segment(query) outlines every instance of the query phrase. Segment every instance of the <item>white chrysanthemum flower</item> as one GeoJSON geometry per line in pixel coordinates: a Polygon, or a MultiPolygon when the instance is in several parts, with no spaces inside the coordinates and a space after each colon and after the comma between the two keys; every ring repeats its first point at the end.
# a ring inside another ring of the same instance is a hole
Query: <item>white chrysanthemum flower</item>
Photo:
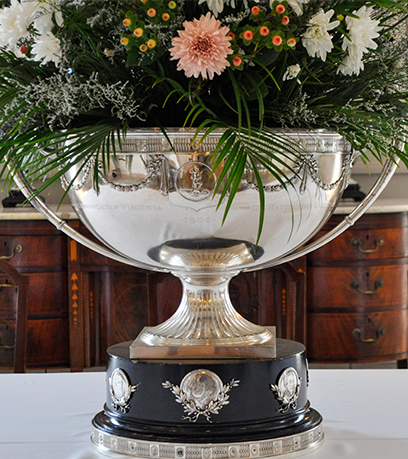
{"type": "Polygon", "coordinates": [[[28,30],[29,27],[33,22],[36,9],[36,2],[20,2],[17,0],[11,0],[10,6],[5,8],[0,9],[0,47],[4,47],[14,51],[17,45],[17,42],[22,38],[28,37],[30,34],[28,30]]]}
{"type": "Polygon", "coordinates": [[[225,4],[229,3],[229,0],[199,0],[198,5],[202,4],[206,2],[209,9],[217,18],[217,16],[219,15],[217,14],[222,12],[225,4]]]}
{"type": "Polygon", "coordinates": [[[333,47],[332,38],[328,32],[337,27],[341,22],[337,20],[330,23],[330,20],[334,13],[334,10],[330,10],[326,12],[321,11],[312,17],[309,22],[308,27],[302,38],[302,43],[311,57],[320,57],[324,62],[326,59],[327,53],[331,51],[333,47]]]}
{"type": "Polygon", "coordinates": [[[359,74],[364,68],[363,60],[363,54],[369,51],[367,49],[376,49],[378,44],[372,40],[378,37],[380,29],[378,20],[373,20],[371,17],[374,9],[363,6],[358,10],[352,13],[359,18],[347,17],[345,21],[347,26],[348,34],[343,40],[342,49],[347,52],[347,56],[343,60],[341,65],[337,71],[345,75],[359,74]]]}
{"type": "Polygon", "coordinates": [[[37,9],[34,22],[34,26],[40,34],[44,34],[48,32],[51,32],[54,25],[54,18],[56,23],[59,27],[63,27],[63,19],[61,11],[58,11],[57,0],[43,0],[37,2],[37,9]]]}
{"type": "MultiPolygon", "coordinates": [[[[296,64],[288,66],[282,78],[284,81],[293,79],[297,78],[301,70],[301,68],[299,64],[296,64]]],[[[299,83],[301,82],[299,81],[298,81],[299,83]]]]}
{"type": "MultiPolygon", "coordinates": [[[[311,2],[309,1],[311,0],[287,0],[289,5],[299,17],[301,15],[303,14],[303,5],[311,2]]],[[[272,6],[273,0],[271,0],[271,8],[272,6]]]]}
{"type": "Polygon", "coordinates": [[[43,62],[41,64],[45,64],[48,62],[53,62],[57,65],[59,64],[61,57],[61,53],[60,40],[56,37],[50,32],[48,32],[40,36],[35,42],[32,47],[32,53],[35,57],[34,60],[43,62]]]}
{"type": "MultiPolygon", "coordinates": [[[[224,6],[230,4],[232,8],[236,8],[235,0],[199,0],[198,5],[202,4],[206,2],[209,9],[214,15],[216,17],[219,15],[217,14],[222,12],[224,8],[224,6]]],[[[248,8],[248,0],[243,0],[244,3],[244,7],[248,8]]],[[[257,2],[258,4],[259,0],[254,0],[256,4],[257,2]]],[[[242,1],[242,0],[237,0],[239,1],[237,2],[242,1]]],[[[304,0],[299,0],[302,1],[304,0]]]]}

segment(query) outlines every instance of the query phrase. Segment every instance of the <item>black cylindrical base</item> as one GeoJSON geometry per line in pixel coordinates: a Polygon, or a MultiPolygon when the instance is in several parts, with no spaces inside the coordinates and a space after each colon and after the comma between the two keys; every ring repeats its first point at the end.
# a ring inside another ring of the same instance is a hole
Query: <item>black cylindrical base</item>
{"type": "Polygon", "coordinates": [[[145,361],[130,360],[129,356],[129,342],[110,347],[107,374],[107,400],[103,412],[96,415],[93,421],[92,441],[103,452],[124,454],[142,458],[182,458],[190,459],[271,457],[287,453],[297,453],[315,447],[322,439],[321,416],[309,406],[307,398],[308,373],[304,345],[295,342],[277,339],[277,355],[275,359],[255,360],[145,361]]]}

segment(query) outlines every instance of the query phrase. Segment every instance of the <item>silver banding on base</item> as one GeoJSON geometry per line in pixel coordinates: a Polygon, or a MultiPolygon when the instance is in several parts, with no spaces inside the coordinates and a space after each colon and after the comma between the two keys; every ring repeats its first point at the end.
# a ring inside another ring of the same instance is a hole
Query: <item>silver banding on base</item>
{"type": "Polygon", "coordinates": [[[238,459],[259,458],[265,459],[283,456],[290,458],[313,450],[320,446],[324,436],[321,424],[309,430],[295,435],[250,442],[218,443],[205,444],[175,443],[139,440],[110,434],[93,427],[91,438],[93,445],[103,454],[119,458],[125,455],[142,459],[149,459],[153,458],[162,459],[238,459]]]}

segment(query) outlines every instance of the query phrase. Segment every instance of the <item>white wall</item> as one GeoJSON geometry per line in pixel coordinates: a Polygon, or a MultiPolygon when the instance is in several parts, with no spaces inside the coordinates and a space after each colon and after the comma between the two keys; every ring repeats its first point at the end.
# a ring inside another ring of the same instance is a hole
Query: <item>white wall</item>
{"type": "MultiPolygon", "coordinates": [[[[352,178],[357,181],[360,186],[361,191],[368,193],[372,186],[376,181],[383,167],[377,162],[373,162],[368,165],[368,167],[359,160],[358,159],[352,170],[352,178]]],[[[396,199],[403,198],[408,199],[408,173],[407,169],[404,165],[400,165],[391,180],[381,194],[381,198],[391,199],[396,198],[396,199]]]]}

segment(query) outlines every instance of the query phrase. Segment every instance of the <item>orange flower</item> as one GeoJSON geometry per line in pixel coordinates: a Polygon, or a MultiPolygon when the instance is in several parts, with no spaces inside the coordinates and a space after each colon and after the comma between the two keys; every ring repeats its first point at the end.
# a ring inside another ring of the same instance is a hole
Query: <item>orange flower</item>
{"type": "Polygon", "coordinates": [[[278,46],[282,44],[282,37],[281,37],[278,35],[277,35],[273,37],[272,42],[275,46],[278,46]]]}
{"type": "Polygon", "coordinates": [[[147,44],[148,48],[153,49],[155,46],[156,48],[156,40],[152,39],[149,39],[147,42],[147,44]]]}
{"type": "Polygon", "coordinates": [[[268,27],[264,26],[260,28],[260,34],[265,37],[269,35],[269,31],[268,27]]]}
{"type": "Polygon", "coordinates": [[[281,4],[277,5],[276,10],[276,11],[278,14],[282,14],[284,13],[286,9],[284,5],[281,4]]]}
{"type": "Polygon", "coordinates": [[[253,32],[249,30],[246,30],[243,35],[244,39],[249,41],[253,39],[253,32]]]}

